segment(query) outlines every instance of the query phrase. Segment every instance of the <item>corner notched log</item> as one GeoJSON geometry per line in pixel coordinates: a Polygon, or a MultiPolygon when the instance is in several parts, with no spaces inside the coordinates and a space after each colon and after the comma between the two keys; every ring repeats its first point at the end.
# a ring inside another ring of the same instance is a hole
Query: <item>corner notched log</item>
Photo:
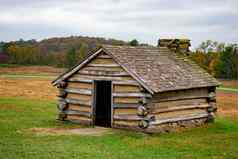
{"type": "Polygon", "coordinates": [[[67,92],[63,89],[60,89],[59,92],[60,93],[56,96],[64,98],[67,96],[67,92]]]}
{"type": "Polygon", "coordinates": [[[58,103],[57,108],[61,111],[65,110],[69,107],[68,106],[67,102],[63,101],[62,101],[58,103]]]}
{"type": "Polygon", "coordinates": [[[58,117],[57,121],[58,120],[64,121],[65,120],[67,116],[64,112],[60,112],[58,116],[58,117]]]}
{"type": "Polygon", "coordinates": [[[57,86],[57,88],[63,88],[67,87],[67,82],[63,81],[61,81],[57,86]]]}
{"type": "Polygon", "coordinates": [[[137,115],[140,116],[145,116],[149,114],[147,113],[149,113],[147,108],[143,106],[139,106],[137,109],[137,115]]]}
{"type": "Polygon", "coordinates": [[[216,93],[214,92],[210,92],[208,96],[208,101],[216,101],[216,93]]]}

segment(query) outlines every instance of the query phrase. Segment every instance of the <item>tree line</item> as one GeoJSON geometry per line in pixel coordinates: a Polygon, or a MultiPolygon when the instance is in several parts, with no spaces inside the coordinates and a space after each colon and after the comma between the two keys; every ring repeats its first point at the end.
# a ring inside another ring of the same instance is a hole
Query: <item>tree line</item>
{"type": "MultiPolygon", "coordinates": [[[[1,55],[5,54],[8,58],[4,61],[11,64],[30,65],[47,65],[59,67],[70,67],[74,66],[77,62],[83,59],[89,53],[94,51],[99,48],[103,44],[117,45],[144,46],[148,46],[148,44],[142,44],[138,42],[138,40],[134,39],[128,42],[120,40],[99,38],[83,37],[79,36],[75,37],[71,37],[61,38],[52,38],[43,40],[39,42],[35,40],[31,40],[25,41],[21,39],[17,41],[5,43],[3,42],[0,43],[0,63],[1,61],[1,55]]],[[[208,40],[201,43],[196,50],[191,52],[189,56],[193,60],[199,65],[206,70],[215,77],[220,78],[238,79],[238,44],[229,44],[221,43],[214,41],[208,40]]]]}
{"type": "Polygon", "coordinates": [[[194,53],[193,51],[190,55],[191,59],[195,61],[196,63],[209,72],[209,73],[218,78],[231,79],[238,79],[238,45],[236,44],[229,44],[221,43],[214,41],[208,40],[206,41],[201,43],[194,53]]]}

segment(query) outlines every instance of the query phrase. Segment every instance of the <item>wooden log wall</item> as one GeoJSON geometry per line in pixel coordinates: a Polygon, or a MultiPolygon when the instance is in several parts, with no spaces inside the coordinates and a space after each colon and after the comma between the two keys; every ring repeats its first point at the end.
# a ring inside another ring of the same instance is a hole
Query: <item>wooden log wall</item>
{"type": "Polygon", "coordinates": [[[69,82],[71,81],[67,82],[67,86],[64,88],[60,88],[60,92],[65,92],[66,95],[62,96],[59,95],[59,103],[64,103],[62,104],[66,105],[64,109],[59,109],[61,115],[64,114],[63,118],[60,119],[63,120],[69,120],[73,122],[89,125],[91,125],[93,121],[92,110],[92,103],[93,93],[92,95],[93,90],[92,83],[83,81],[81,83],[80,81],[76,82],[69,82]]]}
{"type": "Polygon", "coordinates": [[[67,103],[67,109],[63,111],[66,115],[65,120],[71,120],[80,122],[81,121],[92,124],[93,120],[92,114],[93,110],[92,103],[93,105],[93,80],[107,80],[112,81],[112,103],[113,107],[112,116],[112,127],[116,127],[120,126],[127,127],[138,127],[138,122],[143,118],[138,116],[138,107],[146,104],[146,99],[150,99],[151,95],[142,88],[139,83],[135,80],[118,64],[109,56],[105,54],[101,53],[94,59],[84,67],[75,74],[70,77],[67,82],[67,86],[62,90],[68,94],[64,97],[62,97],[63,101],[67,103]]]}
{"type": "MultiPolygon", "coordinates": [[[[209,109],[210,107],[211,109],[211,102],[209,102],[214,96],[211,95],[214,90],[210,91],[209,88],[195,88],[197,89],[193,89],[177,91],[166,92],[154,95],[152,101],[150,105],[152,107],[151,110],[150,115],[154,115],[155,118],[156,119],[149,124],[153,125],[157,125],[171,123],[175,122],[179,122],[196,119],[205,119],[203,118],[209,119],[209,114],[213,115],[214,109],[210,114],[209,109]]],[[[214,100],[212,100],[213,105],[214,104],[214,100]]]]}

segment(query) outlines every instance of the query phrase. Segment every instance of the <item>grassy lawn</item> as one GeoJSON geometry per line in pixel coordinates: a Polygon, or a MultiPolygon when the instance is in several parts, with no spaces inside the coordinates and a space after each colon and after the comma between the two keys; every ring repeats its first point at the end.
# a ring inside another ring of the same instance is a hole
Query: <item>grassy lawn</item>
{"type": "Polygon", "coordinates": [[[218,117],[215,123],[210,125],[206,128],[198,128],[184,132],[158,135],[148,135],[144,134],[119,130],[113,130],[113,134],[105,134],[101,136],[88,136],[66,135],[38,135],[29,130],[32,128],[59,127],[80,127],[77,125],[60,123],[55,120],[56,114],[55,102],[50,100],[31,100],[24,98],[0,97],[0,156],[5,159],[26,158],[40,159],[51,158],[69,158],[84,158],[82,159],[93,158],[109,159],[120,158],[124,159],[127,158],[131,159],[160,158],[172,159],[179,158],[185,159],[198,158],[216,158],[218,159],[225,158],[229,159],[234,158],[238,158],[238,123],[237,119],[233,119],[218,117]]]}
{"type": "Polygon", "coordinates": [[[234,92],[238,92],[238,88],[233,88],[223,87],[219,87],[217,88],[218,90],[229,91],[234,92]]]}
{"type": "Polygon", "coordinates": [[[45,79],[52,79],[52,80],[56,78],[57,76],[52,75],[45,73],[26,73],[28,74],[24,73],[7,73],[1,74],[0,72],[0,77],[5,78],[30,78],[45,79]]]}

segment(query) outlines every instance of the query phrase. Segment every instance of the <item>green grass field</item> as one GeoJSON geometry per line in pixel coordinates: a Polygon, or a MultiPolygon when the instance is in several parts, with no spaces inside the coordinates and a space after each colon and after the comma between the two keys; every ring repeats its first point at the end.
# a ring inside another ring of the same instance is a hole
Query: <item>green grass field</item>
{"type": "Polygon", "coordinates": [[[238,88],[234,88],[222,87],[218,87],[217,89],[219,90],[233,92],[238,92],[238,88]]]}
{"type": "Polygon", "coordinates": [[[158,159],[160,158],[173,159],[177,158],[186,159],[211,158],[215,159],[228,158],[226,159],[238,158],[238,123],[237,119],[233,119],[218,117],[215,123],[210,125],[206,128],[197,128],[184,132],[176,133],[151,135],[119,130],[115,130],[111,133],[100,136],[59,135],[38,135],[31,131],[30,128],[65,127],[78,127],[78,125],[61,123],[55,120],[56,114],[55,101],[47,101],[31,100],[24,98],[0,97],[0,158],[7,159],[23,158],[36,159],[72,158],[81,158],[85,159],[89,158],[114,159],[118,158],[127,159],[154,158],[158,159]]]}

